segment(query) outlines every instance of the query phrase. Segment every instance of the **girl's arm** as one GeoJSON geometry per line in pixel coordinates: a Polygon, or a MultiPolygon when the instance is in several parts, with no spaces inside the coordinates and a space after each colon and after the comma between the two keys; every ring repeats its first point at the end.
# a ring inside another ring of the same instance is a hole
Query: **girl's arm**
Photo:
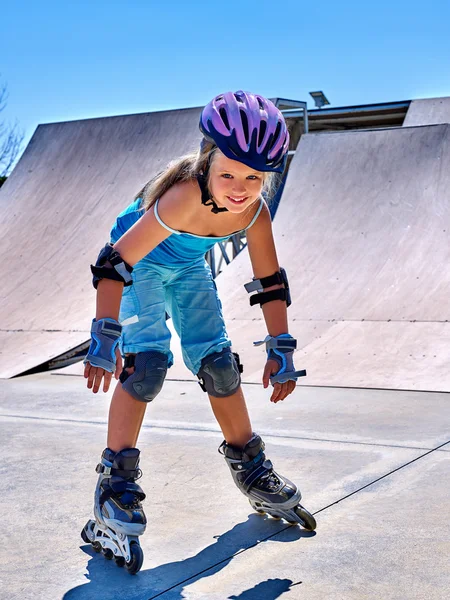
{"type": "MultiPolygon", "coordinates": [[[[276,252],[272,229],[270,214],[268,207],[264,204],[263,209],[253,226],[247,230],[247,243],[254,276],[256,278],[267,277],[272,275],[280,270],[276,252]]],[[[276,300],[262,304],[262,309],[269,335],[273,337],[283,334],[288,333],[288,328],[287,309],[286,302],[282,300],[276,300]]],[[[264,289],[265,292],[285,287],[281,284],[264,289]]]]}
{"type": "MultiPolygon", "coordinates": [[[[121,256],[124,261],[133,266],[170,235],[170,232],[160,225],[155,216],[152,207],[119,239],[114,248],[121,256]]],[[[108,364],[114,372],[114,376],[118,380],[122,367],[122,360],[118,348],[113,345],[102,358],[104,367],[92,365],[90,361],[96,358],[95,364],[99,364],[98,344],[92,342],[85,361],[84,377],[88,380],[87,387],[97,393],[104,377],[103,392],[108,391],[112,377],[112,371],[108,368],[108,364]],[[110,351],[112,356],[107,356],[110,351]]],[[[104,278],[99,281],[97,287],[96,319],[93,323],[93,328],[103,319],[111,319],[118,321],[124,284],[119,281],[104,278]]],[[[115,345],[117,341],[117,327],[115,332],[110,333],[114,338],[115,345]]],[[[95,331],[97,338],[103,333],[103,328],[99,331],[95,331]]]]}
{"type": "MultiPolygon", "coordinates": [[[[170,235],[170,232],[163,228],[154,216],[153,206],[114,244],[114,248],[121,256],[124,261],[133,266],[166,238],[170,235]]],[[[124,285],[122,282],[117,281],[105,278],[100,280],[97,287],[96,310],[96,321],[105,318],[111,318],[117,321],[119,316],[120,306],[124,285]]]]}
{"type": "MultiPolygon", "coordinates": [[[[129,265],[133,266],[157,246],[165,239],[170,236],[171,232],[161,226],[155,216],[153,206],[114,244],[114,248],[129,265]]],[[[124,284],[115,280],[103,279],[98,283],[97,292],[97,303],[96,320],[109,317],[118,320],[124,284]]],[[[162,197],[160,201],[164,199],[164,217],[168,217],[171,222],[175,222],[180,219],[180,206],[183,201],[184,190],[179,186],[172,186],[162,197]]]]}
{"type": "MultiPolygon", "coordinates": [[[[295,390],[297,377],[304,375],[307,372],[296,372],[293,363],[293,351],[286,347],[279,346],[279,341],[287,340],[289,347],[293,339],[288,332],[287,307],[285,300],[274,300],[261,305],[269,335],[262,343],[266,342],[266,349],[268,353],[268,357],[263,375],[263,384],[266,389],[271,382],[273,386],[273,390],[270,400],[275,403],[283,400],[295,390]],[[270,345],[277,336],[282,336],[277,341],[276,350],[270,345]],[[272,349],[268,349],[267,342],[272,349]]],[[[247,242],[251,261],[255,278],[268,277],[280,270],[273,237],[271,220],[268,208],[265,206],[256,222],[247,232],[247,242]]],[[[268,288],[264,288],[264,292],[284,288],[282,283],[268,288]]]]}

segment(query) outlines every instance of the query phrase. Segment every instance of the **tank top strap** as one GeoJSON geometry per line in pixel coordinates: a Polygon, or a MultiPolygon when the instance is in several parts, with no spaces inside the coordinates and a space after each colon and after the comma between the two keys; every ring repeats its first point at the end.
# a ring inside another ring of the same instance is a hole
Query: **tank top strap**
{"type": "Polygon", "coordinates": [[[171,228],[171,227],[164,223],[160,216],[158,212],[158,205],[159,199],[157,199],[154,205],[154,213],[155,217],[161,226],[172,233],[177,235],[181,235],[181,232],[171,228]]]}
{"type": "Polygon", "coordinates": [[[251,227],[255,223],[257,219],[260,214],[264,204],[264,200],[261,196],[260,203],[260,205],[255,215],[250,223],[245,229],[244,231],[245,231],[251,227]]]}

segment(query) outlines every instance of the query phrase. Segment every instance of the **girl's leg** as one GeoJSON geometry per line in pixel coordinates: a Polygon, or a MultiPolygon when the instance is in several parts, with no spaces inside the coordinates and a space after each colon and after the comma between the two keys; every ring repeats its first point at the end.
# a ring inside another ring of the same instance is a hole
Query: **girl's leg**
{"type": "Polygon", "coordinates": [[[253,435],[252,429],[244,397],[241,386],[233,395],[224,398],[218,398],[208,394],[213,412],[221,428],[225,441],[230,445],[243,448],[253,435]]]}
{"type": "MultiPolygon", "coordinates": [[[[121,322],[128,322],[123,328],[123,350],[126,355],[152,350],[168,355],[169,365],[174,361],[170,350],[170,332],[166,325],[165,310],[165,297],[163,275],[155,265],[146,265],[134,270],[133,275],[133,285],[125,288],[123,294],[119,318],[121,322]]],[[[113,451],[118,452],[126,448],[135,448],[146,410],[147,403],[136,399],[123,388],[122,384],[118,382],[112,397],[109,414],[107,445],[113,451]]],[[[129,367],[125,370],[131,375],[135,371],[134,367],[129,367]]]]}
{"type": "MultiPolygon", "coordinates": [[[[230,341],[227,334],[222,312],[221,303],[217,294],[217,289],[209,267],[206,262],[201,262],[180,273],[173,285],[168,286],[166,298],[168,311],[172,317],[174,326],[181,340],[184,363],[193,374],[197,374],[203,358],[208,355],[230,346],[230,341]]],[[[212,410],[221,428],[226,441],[231,445],[243,447],[252,436],[252,429],[241,386],[235,393],[225,398],[219,398],[209,395],[212,410]]]]}
{"type": "MultiPolygon", "coordinates": [[[[107,445],[113,452],[118,452],[125,448],[132,448],[136,447],[138,437],[144,416],[147,404],[137,400],[124,390],[121,383],[118,383],[112,397],[109,413],[108,430],[107,445]]],[[[126,369],[130,374],[134,372],[134,367],[126,369]]]]}

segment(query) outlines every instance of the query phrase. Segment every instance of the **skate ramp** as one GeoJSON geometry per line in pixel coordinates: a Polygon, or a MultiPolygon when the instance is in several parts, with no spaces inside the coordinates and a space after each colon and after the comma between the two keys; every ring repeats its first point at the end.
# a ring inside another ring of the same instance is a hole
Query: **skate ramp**
{"type": "Polygon", "coordinates": [[[89,265],[109,238],[109,231],[118,213],[129,204],[145,183],[175,157],[195,148],[199,140],[198,121],[201,108],[60,123],[39,126],[14,171],[0,191],[0,248],[3,259],[0,324],[1,366],[0,377],[12,377],[64,353],[90,339],[90,323],[95,312],[95,292],[92,286],[89,265]]]}
{"type": "Polygon", "coordinates": [[[408,110],[403,126],[414,126],[450,123],[450,97],[444,97],[440,98],[424,99],[412,101],[408,110]]]}
{"type": "MultiPolygon", "coordinates": [[[[450,391],[450,376],[448,372],[448,350],[450,346],[450,328],[446,306],[450,289],[449,204],[450,162],[448,125],[384,130],[307,135],[302,138],[291,167],[282,201],[274,221],[274,231],[280,264],[287,268],[294,302],[288,311],[291,332],[299,340],[295,366],[307,369],[308,376],[299,382],[304,385],[443,391],[450,391]]],[[[252,342],[265,338],[266,328],[260,307],[250,307],[243,284],[251,279],[252,273],[248,252],[244,250],[218,278],[217,282],[230,337],[244,364],[243,382],[260,383],[266,358],[264,349],[253,347],[252,342]]],[[[183,364],[178,339],[174,335],[172,346],[176,363],[168,372],[168,379],[193,379],[183,364]]],[[[82,374],[82,365],[68,367],[64,372],[82,374]]]]}
{"type": "MultiPolygon", "coordinates": [[[[294,301],[288,311],[291,332],[299,341],[296,357],[296,368],[306,368],[309,374],[301,383],[312,385],[450,391],[448,360],[450,341],[448,302],[450,291],[450,164],[449,125],[309,135],[303,136],[291,166],[284,193],[274,224],[279,261],[287,269],[294,301]]],[[[266,330],[260,307],[251,308],[243,286],[252,276],[248,253],[243,251],[219,277],[217,281],[231,338],[245,365],[244,381],[260,383],[265,360],[265,350],[252,348],[252,342],[264,338],[266,330]]]]}

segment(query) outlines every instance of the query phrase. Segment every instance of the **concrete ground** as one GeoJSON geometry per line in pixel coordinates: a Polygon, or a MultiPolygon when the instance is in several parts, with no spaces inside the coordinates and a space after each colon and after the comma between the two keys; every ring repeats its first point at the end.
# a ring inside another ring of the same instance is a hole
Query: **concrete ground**
{"type": "Polygon", "coordinates": [[[304,505],[315,515],[319,526],[314,534],[254,512],[232,482],[226,463],[216,450],[222,439],[205,395],[196,383],[168,381],[158,399],[149,406],[139,442],[148,528],[140,541],[146,557],[141,572],[133,577],[83,543],[79,532],[92,514],[92,498],[97,476],[94,470],[105,444],[110,393],[95,396],[86,390],[83,378],[51,373],[0,381],[2,540],[0,547],[0,599],[5,600],[77,600],[81,599],[162,600],[274,600],[279,598],[309,600],[359,599],[440,600],[450,597],[450,400],[448,394],[303,387],[282,404],[272,405],[261,385],[243,385],[255,429],[266,439],[266,452],[278,471],[301,485],[304,505]]]}

